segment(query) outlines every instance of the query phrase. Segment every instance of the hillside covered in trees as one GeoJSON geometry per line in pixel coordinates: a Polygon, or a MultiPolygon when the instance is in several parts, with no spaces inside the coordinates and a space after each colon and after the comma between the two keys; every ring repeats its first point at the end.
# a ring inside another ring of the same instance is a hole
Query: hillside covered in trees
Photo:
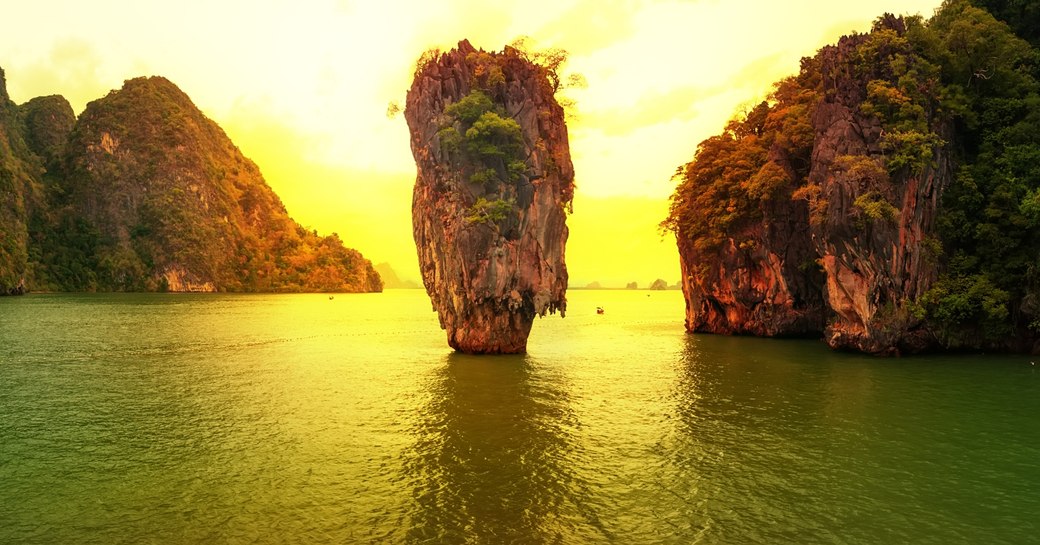
{"type": "Polygon", "coordinates": [[[881,16],[867,34],[853,34],[801,61],[801,72],[777,83],[771,95],[699,145],[693,160],[679,168],[670,213],[662,226],[675,232],[681,256],[689,331],[782,336],[823,336],[831,346],[882,354],[913,352],[933,348],[1036,350],[1040,332],[1040,54],[1037,49],[1040,24],[1040,1],[946,0],[931,18],[881,16]]]}
{"type": "Polygon", "coordinates": [[[18,106],[9,99],[0,73],[0,292],[17,293],[32,290],[89,291],[381,291],[382,282],[369,261],[355,250],[345,247],[337,235],[320,236],[296,223],[264,180],[257,166],[245,157],[216,124],[202,114],[182,91],[162,77],[129,79],[122,88],[90,103],[77,120],[68,102],[60,96],[40,97],[18,106]]]}

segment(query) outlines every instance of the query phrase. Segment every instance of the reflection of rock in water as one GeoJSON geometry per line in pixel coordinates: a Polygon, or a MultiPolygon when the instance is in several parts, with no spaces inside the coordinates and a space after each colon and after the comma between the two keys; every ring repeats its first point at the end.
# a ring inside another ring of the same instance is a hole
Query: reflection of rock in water
{"type": "Polygon", "coordinates": [[[589,526],[580,501],[589,494],[571,469],[580,453],[567,429],[573,420],[567,395],[550,381],[537,378],[524,357],[504,357],[490,361],[452,353],[430,387],[433,397],[421,411],[425,418],[415,433],[418,439],[405,464],[407,477],[413,487],[414,506],[408,532],[408,542],[437,543],[541,543],[570,542],[575,527],[589,526]]]}
{"type": "MultiPolygon", "coordinates": [[[[861,452],[865,436],[849,424],[861,421],[862,396],[873,389],[870,374],[857,372],[849,358],[810,341],[785,341],[714,336],[687,336],[678,363],[673,389],[675,434],[666,446],[670,459],[656,479],[665,483],[693,483],[694,494],[682,489],[670,490],[679,501],[672,517],[661,522],[675,526],[695,521],[695,534],[706,543],[772,542],[777,540],[762,529],[792,527],[821,520],[821,509],[830,517],[840,516],[833,503],[820,500],[819,491],[837,498],[862,492],[859,485],[871,479],[850,478],[846,475],[871,475],[868,467],[849,468],[850,459],[871,460],[861,452]]],[[[827,536],[830,528],[808,527],[827,536]]]]}

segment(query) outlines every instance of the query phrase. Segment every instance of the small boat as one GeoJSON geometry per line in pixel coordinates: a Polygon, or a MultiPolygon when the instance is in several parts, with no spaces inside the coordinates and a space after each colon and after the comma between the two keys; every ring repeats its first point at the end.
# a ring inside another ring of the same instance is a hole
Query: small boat
{"type": "Polygon", "coordinates": [[[601,315],[605,312],[603,307],[601,306],[597,306],[596,311],[597,314],[601,315]]]}
{"type": "Polygon", "coordinates": [[[335,297],[331,295],[327,298],[330,300],[333,300],[334,298],[335,297]]]}

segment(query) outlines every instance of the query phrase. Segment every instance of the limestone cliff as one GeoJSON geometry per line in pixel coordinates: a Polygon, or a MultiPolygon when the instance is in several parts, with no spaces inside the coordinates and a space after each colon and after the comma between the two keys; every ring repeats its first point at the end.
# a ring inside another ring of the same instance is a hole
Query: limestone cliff
{"type": "Polygon", "coordinates": [[[501,53],[478,51],[465,40],[452,51],[429,58],[420,65],[408,94],[405,112],[418,171],[413,196],[413,229],[423,281],[452,348],[469,353],[524,353],[534,316],[566,310],[567,272],[564,257],[567,236],[566,213],[573,196],[573,171],[563,110],[556,101],[547,69],[528,60],[523,53],[508,47],[501,53]]]}
{"type": "MultiPolygon", "coordinates": [[[[837,45],[824,48],[819,55],[824,93],[822,102],[816,106],[813,121],[816,136],[808,185],[817,188],[821,206],[819,221],[813,225],[813,241],[826,275],[828,304],[835,314],[824,334],[829,346],[873,353],[920,351],[933,341],[921,328],[924,318],[913,310],[938,276],[938,262],[930,252],[927,239],[935,236],[935,221],[942,193],[952,176],[950,154],[946,148],[952,137],[950,121],[937,114],[921,118],[922,134],[936,135],[924,151],[931,159],[921,163],[920,168],[893,166],[893,147],[885,135],[892,136],[899,129],[863,107],[871,90],[880,88],[881,83],[895,85],[899,74],[894,74],[884,58],[899,51],[876,51],[877,58],[869,59],[872,70],[862,70],[864,50],[871,50],[872,34],[844,37],[837,45]]],[[[890,16],[882,20],[875,32],[907,33],[904,21],[890,16]]]]}
{"type": "Polygon", "coordinates": [[[802,61],[800,74],[780,81],[768,99],[728,124],[724,132],[700,143],[693,161],[680,168],[670,215],[662,225],[676,234],[681,261],[689,331],[772,336],[822,334],[830,346],[876,354],[913,353],[934,347],[1030,349],[1040,330],[1040,285],[1037,281],[1040,222],[1040,178],[1035,167],[1040,156],[1040,89],[1035,50],[986,12],[962,0],[950,0],[932,18],[881,16],[869,33],[847,36],[802,61]]]}
{"type": "MultiPolygon", "coordinates": [[[[821,289],[823,278],[812,265],[814,257],[808,225],[808,210],[805,203],[790,199],[790,187],[778,190],[786,196],[760,202],[755,219],[738,230],[738,234],[707,248],[684,236],[677,237],[686,303],[686,326],[689,331],[747,335],[791,337],[815,335],[822,329],[824,304],[821,289]]],[[[794,172],[785,151],[776,146],[770,164],[794,172]]]]}
{"type": "Polygon", "coordinates": [[[771,98],[752,109],[744,123],[731,123],[724,133],[700,143],[696,159],[680,168],[682,183],[673,197],[671,216],[663,225],[676,233],[686,301],[686,328],[693,332],[772,336],[809,336],[820,333],[824,325],[823,277],[814,262],[816,257],[810,235],[808,202],[792,197],[800,182],[808,175],[813,138],[809,115],[818,95],[807,88],[813,83],[802,77],[783,81],[771,98]]]}
{"type": "Polygon", "coordinates": [[[42,160],[47,172],[56,175],[60,174],[61,166],[66,149],[66,144],[77,119],[72,107],[66,99],[59,95],[32,98],[18,108],[24,127],[24,139],[30,150],[42,160]]]}

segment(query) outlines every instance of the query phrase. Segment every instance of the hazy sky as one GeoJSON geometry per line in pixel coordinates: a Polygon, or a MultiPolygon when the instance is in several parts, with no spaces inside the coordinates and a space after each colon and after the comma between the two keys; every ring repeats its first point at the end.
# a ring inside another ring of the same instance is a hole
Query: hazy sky
{"type": "Polygon", "coordinates": [[[573,286],[598,281],[609,287],[637,281],[642,287],[660,276],[672,284],[680,277],[674,241],[659,234],[656,227],[666,213],[675,169],[690,159],[698,142],[720,131],[727,118],[763,98],[774,81],[797,71],[800,58],[852,31],[864,32],[881,12],[931,15],[941,0],[791,0],[531,0],[517,3],[480,0],[181,0],[177,2],[146,0],[37,0],[5,6],[0,27],[0,66],[6,70],[10,96],[19,104],[39,95],[64,94],[79,115],[86,104],[135,76],[162,75],[174,82],[256,162],[295,220],[324,234],[334,231],[376,263],[389,260],[402,278],[419,279],[409,213],[415,172],[403,115],[392,121],[384,116],[389,100],[404,101],[417,56],[430,47],[450,48],[465,37],[480,49],[496,50],[520,36],[530,36],[538,48],[559,47],[572,53],[568,68],[585,76],[588,88],[569,92],[578,104],[577,119],[568,123],[577,189],[566,256],[573,286]]]}

